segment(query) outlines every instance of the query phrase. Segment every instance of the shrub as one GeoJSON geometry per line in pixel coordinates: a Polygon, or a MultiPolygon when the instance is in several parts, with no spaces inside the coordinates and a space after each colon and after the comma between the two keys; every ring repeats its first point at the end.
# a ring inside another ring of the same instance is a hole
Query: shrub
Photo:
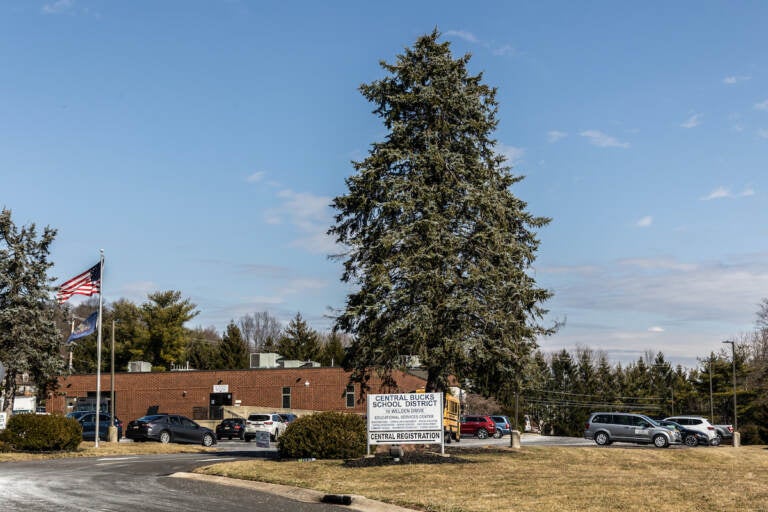
{"type": "Polygon", "coordinates": [[[82,440],[82,429],[77,420],[58,415],[19,414],[10,417],[6,429],[2,434],[0,441],[10,446],[14,450],[36,452],[61,451],[72,451],[78,448],[82,440]]]}
{"type": "Polygon", "coordinates": [[[344,459],[362,457],[366,451],[366,424],[362,417],[352,414],[329,411],[301,417],[294,421],[279,439],[278,450],[281,457],[286,458],[300,458],[311,457],[327,459],[344,459]]]}

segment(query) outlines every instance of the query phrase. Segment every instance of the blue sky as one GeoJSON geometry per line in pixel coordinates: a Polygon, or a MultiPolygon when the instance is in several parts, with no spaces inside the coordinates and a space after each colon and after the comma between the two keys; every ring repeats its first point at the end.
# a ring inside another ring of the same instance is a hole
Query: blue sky
{"type": "Polygon", "coordinates": [[[548,321],[568,319],[557,335],[539,341],[545,352],[582,346],[605,351],[613,362],[635,360],[650,349],[688,367],[753,327],[759,301],[768,295],[768,52],[768,4],[761,2],[488,2],[471,6],[465,2],[337,2],[14,0],[0,4],[0,205],[11,209],[16,224],[49,225],[59,230],[51,255],[58,283],[87,269],[105,249],[105,301],[127,298],[141,304],[152,291],[177,290],[197,304],[200,314],[190,326],[215,326],[220,332],[231,319],[266,310],[285,323],[299,311],[319,331],[329,328],[332,309],[343,307],[346,290],[340,281],[341,265],[326,257],[337,250],[325,233],[332,221],[331,198],[345,192],[344,179],[352,173],[351,160],[360,160],[387,132],[356,88],[383,76],[379,60],[391,61],[421,35],[437,27],[457,55],[471,52],[470,71],[484,73],[485,83],[498,87],[498,149],[526,179],[512,190],[536,214],[554,219],[540,232],[541,248],[533,272],[539,284],[553,291],[548,321]]]}

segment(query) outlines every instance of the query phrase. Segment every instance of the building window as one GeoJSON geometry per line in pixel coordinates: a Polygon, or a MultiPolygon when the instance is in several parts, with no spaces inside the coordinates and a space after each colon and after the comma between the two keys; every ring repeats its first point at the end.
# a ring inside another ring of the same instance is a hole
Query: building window
{"type": "Polygon", "coordinates": [[[289,387],[283,387],[282,390],[282,407],[285,409],[290,409],[291,407],[291,388],[289,387]]]}
{"type": "Polygon", "coordinates": [[[355,404],[354,385],[348,385],[346,389],[346,407],[349,408],[354,408],[355,404]]]}

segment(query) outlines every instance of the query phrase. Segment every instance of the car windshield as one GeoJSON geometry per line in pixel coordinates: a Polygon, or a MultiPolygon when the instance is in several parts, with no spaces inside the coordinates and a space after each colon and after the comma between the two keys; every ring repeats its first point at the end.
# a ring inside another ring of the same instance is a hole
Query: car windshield
{"type": "Polygon", "coordinates": [[[138,419],[137,421],[142,422],[151,422],[160,420],[166,417],[162,415],[147,415],[149,416],[144,416],[138,419]]]}
{"type": "Polygon", "coordinates": [[[271,418],[271,416],[266,414],[258,414],[254,415],[251,415],[249,418],[250,421],[269,421],[271,418]]]}
{"type": "Polygon", "coordinates": [[[643,416],[644,419],[649,422],[652,426],[657,427],[661,426],[661,424],[655,420],[652,419],[648,417],[643,416]]]}

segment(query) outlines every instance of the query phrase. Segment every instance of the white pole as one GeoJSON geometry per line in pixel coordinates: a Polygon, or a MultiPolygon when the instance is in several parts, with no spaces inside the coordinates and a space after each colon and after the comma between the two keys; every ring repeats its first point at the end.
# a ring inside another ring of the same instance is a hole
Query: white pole
{"type": "Polygon", "coordinates": [[[104,270],[104,252],[102,248],[100,251],[100,270],[99,307],[98,324],[97,347],[97,371],[96,404],[95,427],[95,447],[99,448],[99,431],[100,407],[101,383],[101,358],[102,336],[102,321],[104,270]]]}

